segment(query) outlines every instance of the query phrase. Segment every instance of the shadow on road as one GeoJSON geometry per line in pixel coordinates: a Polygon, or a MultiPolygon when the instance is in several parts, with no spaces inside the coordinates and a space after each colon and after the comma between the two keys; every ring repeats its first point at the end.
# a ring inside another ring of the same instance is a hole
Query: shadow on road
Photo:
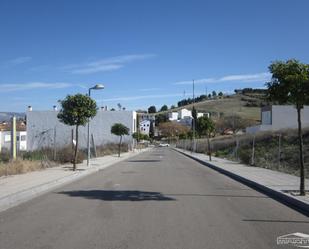
{"type": "Polygon", "coordinates": [[[238,195],[222,194],[167,194],[170,196],[181,196],[198,197],[216,197],[239,198],[268,198],[270,197],[264,196],[247,195],[238,195]]]}
{"type": "Polygon", "coordinates": [[[132,191],[131,190],[125,191],[127,190],[87,190],[83,191],[81,190],[79,191],[68,191],[58,192],[58,194],[63,194],[67,195],[71,197],[83,197],[87,199],[94,199],[106,201],[173,201],[177,199],[165,196],[159,192],[132,191]]]}
{"type": "Polygon", "coordinates": [[[309,223],[309,221],[303,221],[287,220],[269,220],[253,219],[243,219],[243,221],[248,222],[255,222],[270,223],[306,223],[304,224],[309,223]]]}
{"type": "Polygon", "coordinates": [[[159,162],[162,160],[128,160],[130,161],[125,161],[127,162],[142,163],[155,162],[159,162]]]}

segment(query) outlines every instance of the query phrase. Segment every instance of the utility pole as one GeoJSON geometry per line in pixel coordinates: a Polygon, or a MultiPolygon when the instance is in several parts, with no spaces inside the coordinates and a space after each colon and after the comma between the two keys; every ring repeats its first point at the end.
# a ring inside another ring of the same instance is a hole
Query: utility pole
{"type": "Polygon", "coordinates": [[[11,122],[11,160],[15,160],[16,158],[16,117],[14,117],[16,116],[12,117],[11,122]]]}
{"type": "MultiPolygon", "coordinates": [[[[192,116],[193,132],[193,150],[195,153],[195,120],[193,116],[193,114],[192,116]]],[[[193,80],[193,105],[192,112],[193,112],[194,107],[195,103],[195,89],[194,78],[193,80]]],[[[190,113],[192,114],[194,113],[190,113]]]]}

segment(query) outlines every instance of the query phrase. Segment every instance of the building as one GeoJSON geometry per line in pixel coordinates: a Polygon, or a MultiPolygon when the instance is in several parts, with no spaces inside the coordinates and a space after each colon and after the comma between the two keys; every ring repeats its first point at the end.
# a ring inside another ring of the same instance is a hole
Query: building
{"type": "MultiPolygon", "coordinates": [[[[72,145],[72,130],[75,135],[75,127],[66,125],[60,122],[57,117],[58,112],[57,110],[49,111],[34,111],[28,110],[26,114],[27,116],[27,149],[31,151],[46,147],[53,147],[54,145],[59,148],[72,145]]],[[[116,123],[121,123],[130,129],[130,134],[123,137],[123,143],[133,144],[132,133],[136,132],[136,128],[137,124],[136,119],[136,111],[109,111],[99,110],[94,118],[90,122],[90,132],[93,136],[95,145],[102,145],[108,143],[119,143],[119,137],[111,134],[111,126],[116,123]]],[[[87,125],[84,127],[79,127],[79,144],[80,148],[85,149],[87,146],[87,125]]]]}
{"type": "Polygon", "coordinates": [[[170,112],[169,114],[168,112],[168,117],[169,121],[177,121],[178,119],[178,112],[170,112]]]}
{"type": "MultiPolygon", "coordinates": [[[[291,105],[271,105],[273,106],[268,106],[261,108],[261,124],[256,126],[248,127],[246,129],[246,133],[255,133],[261,131],[274,131],[282,129],[296,129],[298,126],[297,115],[297,111],[295,107],[291,105]]],[[[309,106],[305,106],[301,111],[302,127],[309,127],[309,106]]]]}
{"type": "Polygon", "coordinates": [[[181,109],[180,111],[179,109],[178,115],[178,119],[184,119],[186,117],[192,117],[192,112],[189,110],[185,109],[181,109]]]}
{"type": "MultiPolygon", "coordinates": [[[[16,143],[17,151],[26,151],[27,149],[27,132],[25,131],[17,131],[16,134],[16,143]]],[[[3,150],[10,150],[11,146],[11,131],[0,131],[0,152],[3,150]]]]}
{"type": "Polygon", "coordinates": [[[150,120],[144,120],[140,122],[139,125],[139,129],[141,134],[149,135],[151,122],[150,120]]]}

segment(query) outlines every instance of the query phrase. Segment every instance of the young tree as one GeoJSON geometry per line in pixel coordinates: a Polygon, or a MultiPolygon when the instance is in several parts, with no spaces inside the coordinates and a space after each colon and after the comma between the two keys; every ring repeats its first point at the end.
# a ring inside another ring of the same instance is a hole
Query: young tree
{"type": "Polygon", "coordinates": [[[157,111],[156,112],[156,107],[154,106],[150,106],[148,109],[148,113],[156,113],[157,111]]]}
{"type": "Polygon", "coordinates": [[[149,133],[149,137],[153,139],[154,135],[154,121],[150,121],[149,133]]]}
{"type": "Polygon", "coordinates": [[[192,122],[193,120],[192,125],[192,129],[196,128],[194,129],[196,129],[197,117],[197,111],[193,105],[192,112],[192,118],[193,118],[192,122]]]}
{"type": "Polygon", "coordinates": [[[206,135],[207,139],[209,159],[211,162],[211,155],[210,140],[211,132],[212,134],[215,130],[215,126],[212,120],[209,118],[205,116],[204,116],[197,119],[197,126],[196,126],[198,134],[201,136],[206,135]]]}
{"type": "Polygon", "coordinates": [[[79,126],[84,126],[90,121],[88,120],[92,118],[96,115],[97,111],[97,106],[95,101],[88,96],[80,94],[74,95],[69,95],[63,100],[59,101],[61,105],[61,109],[57,116],[60,121],[61,122],[67,125],[74,126],[76,127],[76,142],[74,156],[73,165],[73,169],[75,172],[76,167],[78,152],[78,132],[79,126]]]}
{"type": "Polygon", "coordinates": [[[120,137],[118,149],[118,157],[120,157],[121,148],[122,138],[125,135],[129,135],[129,128],[120,123],[115,123],[111,128],[111,133],[120,137]]]}
{"type": "Polygon", "coordinates": [[[266,83],[268,90],[268,96],[271,101],[276,101],[280,104],[285,104],[287,103],[294,104],[297,111],[298,128],[299,148],[300,176],[300,194],[305,196],[305,170],[304,166],[303,145],[302,131],[301,114],[301,110],[303,109],[304,105],[309,104],[309,64],[304,64],[294,59],[285,61],[277,61],[273,63],[269,66],[269,70],[272,74],[272,78],[270,82],[266,83]]]}

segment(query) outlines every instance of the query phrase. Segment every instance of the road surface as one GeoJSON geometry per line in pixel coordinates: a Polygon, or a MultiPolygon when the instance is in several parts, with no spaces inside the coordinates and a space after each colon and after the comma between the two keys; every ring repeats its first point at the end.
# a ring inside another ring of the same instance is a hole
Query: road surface
{"type": "Polygon", "coordinates": [[[179,249],[264,248],[290,248],[282,245],[277,246],[276,241],[278,236],[296,232],[309,233],[309,218],[258,192],[200,164],[168,148],[157,148],[117,164],[102,171],[32,200],[19,206],[0,213],[0,249],[7,249],[57,249],[89,249],[94,248],[105,249],[179,249]]]}

